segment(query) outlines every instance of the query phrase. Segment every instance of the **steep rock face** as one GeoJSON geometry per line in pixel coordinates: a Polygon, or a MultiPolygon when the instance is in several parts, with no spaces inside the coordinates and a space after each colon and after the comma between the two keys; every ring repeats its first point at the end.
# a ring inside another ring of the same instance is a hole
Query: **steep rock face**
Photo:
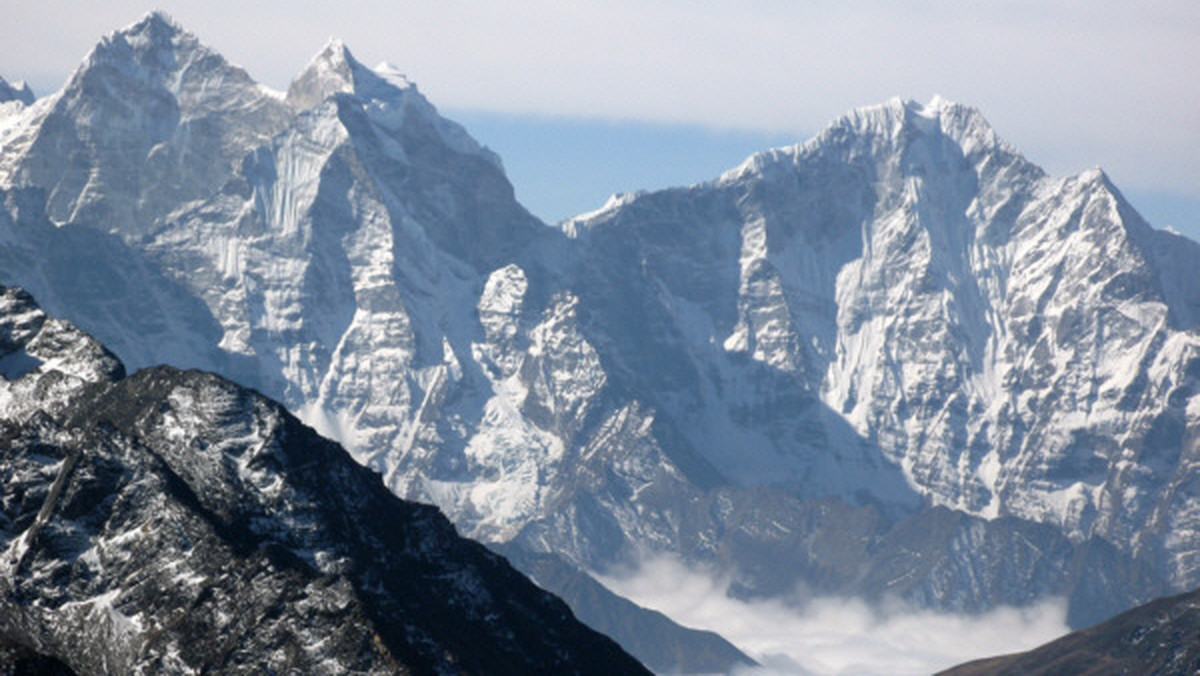
{"type": "MultiPolygon", "coordinates": [[[[564,236],[532,219],[515,201],[497,157],[443,117],[393,67],[366,68],[338,41],[329,42],[283,95],[267,91],[157,12],[102,41],[63,90],[18,115],[0,140],[0,277],[29,287],[52,311],[70,316],[137,367],[161,363],[217,371],[280,399],[316,428],[339,439],[397,493],[440,505],[468,536],[504,541],[558,506],[550,488],[570,474],[569,440],[548,427],[551,420],[579,429],[603,380],[592,349],[577,334],[559,336],[576,322],[576,298],[553,292],[564,236]],[[540,362],[524,358],[528,348],[540,351],[540,362]],[[561,361],[575,371],[554,371],[561,361]]],[[[582,531],[562,534],[612,558],[627,539],[617,530],[614,544],[582,531]]],[[[693,634],[676,626],[679,656],[689,654],[693,634]]]]}
{"type": "MultiPolygon", "coordinates": [[[[698,375],[676,384],[655,376],[658,405],[683,420],[728,420],[795,421],[803,407],[768,399],[788,390],[820,399],[901,473],[906,484],[930,502],[991,519],[1009,515],[1060,527],[1075,542],[1096,535],[1158,562],[1173,585],[1195,584],[1195,492],[1185,488],[1195,476],[1199,336],[1196,318],[1200,248],[1186,239],[1151,230],[1098,170],[1063,179],[1048,177],[997,139],[978,112],[938,99],[927,106],[898,101],[852,113],[803,146],[762,153],[712,184],[631,197],[565,226],[597,260],[598,279],[615,261],[610,242],[636,241],[651,315],[668,323],[663,351],[700,357],[675,371],[698,375]],[[725,375],[741,360],[769,371],[769,377],[725,375]],[[747,406],[736,397],[746,389],[757,393],[747,406]],[[692,392],[721,391],[707,403],[692,392]]],[[[694,446],[715,466],[745,469],[747,444],[705,443],[721,437],[704,424],[688,424],[694,446]]],[[[608,337],[621,331],[615,318],[595,327],[608,337]]],[[[804,438],[795,432],[771,434],[773,440],[804,438]]]]}
{"type": "Polygon", "coordinates": [[[460,538],[436,509],[401,501],[390,494],[375,476],[268,399],[213,375],[158,367],[124,378],[120,362],[86,335],[61,321],[45,317],[26,293],[6,288],[0,296],[0,394],[5,402],[0,427],[3,480],[0,568],[0,632],[8,643],[63,662],[79,673],[302,671],[306,673],[478,673],[482,672],[645,673],[613,643],[576,622],[564,604],[537,588],[484,548],[460,538]]]}
{"type": "MultiPolygon", "coordinates": [[[[3,257],[7,278],[32,288],[51,309],[73,317],[138,367],[160,362],[216,370],[278,397],[320,429],[340,438],[399,493],[442,505],[471,536],[508,541],[563,500],[556,492],[597,415],[607,419],[598,429],[624,425],[636,402],[597,403],[607,381],[594,349],[578,330],[578,295],[558,289],[565,237],[531,218],[515,201],[496,157],[446,120],[393,68],[366,69],[336,40],[322,50],[282,97],[265,90],[160,14],[154,14],[102,41],[63,90],[22,115],[4,139],[0,176],[6,202],[3,257]]],[[[584,531],[563,535],[611,557],[611,547],[584,531]]],[[[648,463],[662,465],[651,443],[648,463]]]]}
{"type": "Polygon", "coordinates": [[[446,120],[393,68],[366,69],[336,40],[323,49],[284,95],[266,91],[158,14],[104,40],[64,90],[20,113],[0,131],[0,271],[97,335],[135,367],[161,362],[216,370],[260,389],[343,443],[400,495],[437,504],[465,534],[599,567],[646,549],[736,566],[743,593],[769,595],[801,580],[818,590],[873,595],[896,593],[921,603],[967,609],[1032,600],[1029,590],[1073,596],[1079,618],[1091,619],[1194,579],[1195,349],[1200,300],[1197,245],[1147,227],[1100,172],[1051,179],[999,140],[977,111],[938,100],[926,106],[898,101],[849,114],[805,145],[763,153],[710,184],[621,198],[556,230],[538,223],[516,203],[496,157],[446,120]],[[921,534],[928,556],[898,583],[906,535],[921,534]]]}
{"type": "Polygon", "coordinates": [[[89,54],[64,88],[29,111],[31,120],[10,132],[0,164],[0,182],[36,185],[48,190],[47,212],[55,223],[83,222],[105,231],[120,231],[132,240],[153,233],[170,212],[219,188],[248,148],[271,137],[286,121],[286,106],[235,66],[160,15],[152,14],[133,26],[104,38],[89,54]]]}

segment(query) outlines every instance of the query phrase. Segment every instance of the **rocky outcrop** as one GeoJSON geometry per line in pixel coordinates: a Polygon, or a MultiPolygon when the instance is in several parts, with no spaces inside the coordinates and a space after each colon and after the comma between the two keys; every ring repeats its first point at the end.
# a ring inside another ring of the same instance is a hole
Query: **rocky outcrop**
{"type": "Polygon", "coordinates": [[[0,632],[14,663],[64,664],[77,673],[514,673],[646,673],[613,642],[578,623],[563,602],[541,590],[481,545],[460,538],[436,508],[402,501],[387,491],[376,475],[290,415],[281,405],[214,375],[159,366],[125,377],[120,363],[92,339],[63,321],[47,318],[20,289],[0,292],[0,400],[0,474],[0,632]]]}

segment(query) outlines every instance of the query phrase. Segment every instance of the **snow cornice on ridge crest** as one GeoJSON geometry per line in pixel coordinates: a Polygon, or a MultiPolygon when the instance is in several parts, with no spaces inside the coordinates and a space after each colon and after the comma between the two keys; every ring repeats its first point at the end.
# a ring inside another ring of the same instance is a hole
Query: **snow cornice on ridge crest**
{"type": "Polygon", "coordinates": [[[330,37],[322,48],[309,62],[293,82],[293,84],[313,74],[318,75],[330,84],[345,84],[331,92],[340,91],[377,96],[382,92],[375,90],[381,83],[400,91],[417,89],[416,85],[396,66],[385,61],[374,68],[369,68],[355,57],[350,49],[341,38],[330,37]]]}

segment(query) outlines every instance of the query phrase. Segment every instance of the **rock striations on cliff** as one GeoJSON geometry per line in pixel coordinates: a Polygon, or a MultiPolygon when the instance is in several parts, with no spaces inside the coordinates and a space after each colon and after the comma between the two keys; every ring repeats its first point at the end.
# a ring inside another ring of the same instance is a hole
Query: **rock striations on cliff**
{"type": "Polygon", "coordinates": [[[538,588],[484,547],[459,537],[437,509],[397,499],[368,471],[271,400],[212,374],[157,366],[127,376],[116,357],[74,326],[43,314],[26,292],[0,288],[0,632],[4,645],[81,673],[648,673],[613,642],[580,624],[561,601],[538,588]]]}

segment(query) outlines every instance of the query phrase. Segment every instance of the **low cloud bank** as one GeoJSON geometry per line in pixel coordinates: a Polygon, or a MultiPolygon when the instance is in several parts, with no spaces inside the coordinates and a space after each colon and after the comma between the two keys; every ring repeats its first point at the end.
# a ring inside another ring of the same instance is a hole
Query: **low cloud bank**
{"type": "Polygon", "coordinates": [[[874,606],[860,600],[827,598],[796,602],[777,600],[747,602],[727,596],[729,581],[688,567],[669,557],[645,560],[636,570],[611,571],[598,579],[610,589],[642,605],[663,612],[684,626],[716,631],[762,664],[763,668],[738,672],[745,675],[880,675],[927,674],[976,658],[1029,649],[1067,633],[1065,601],[1052,600],[1024,608],[1002,608],[980,615],[962,615],[912,608],[897,600],[874,606]]]}

